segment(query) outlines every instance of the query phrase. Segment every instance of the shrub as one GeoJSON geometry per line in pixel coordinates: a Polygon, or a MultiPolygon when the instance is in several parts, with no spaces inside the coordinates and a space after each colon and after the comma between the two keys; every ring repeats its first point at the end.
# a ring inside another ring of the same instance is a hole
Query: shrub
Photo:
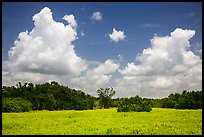
{"type": "Polygon", "coordinates": [[[137,97],[132,97],[128,99],[129,98],[125,98],[119,101],[117,108],[117,112],[131,112],[129,111],[141,112],[143,111],[150,112],[152,109],[150,104],[144,100],[143,101],[140,97],[136,96],[137,97]]]}
{"type": "Polygon", "coordinates": [[[32,106],[31,102],[25,99],[19,98],[20,97],[16,98],[3,98],[2,103],[2,112],[24,112],[32,110],[32,106]]]}

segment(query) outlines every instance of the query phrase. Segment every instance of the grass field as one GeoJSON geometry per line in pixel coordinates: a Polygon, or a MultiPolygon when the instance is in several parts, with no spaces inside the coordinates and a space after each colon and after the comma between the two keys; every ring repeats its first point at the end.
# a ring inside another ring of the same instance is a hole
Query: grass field
{"type": "Polygon", "coordinates": [[[73,134],[83,134],[83,135],[87,134],[91,135],[96,134],[117,134],[130,135],[134,134],[155,135],[185,135],[183,134],[191,135],[193,134],[198,135],[202,135],[202,110],[181,110],[171,109],[153,108],[151,112],[117,112],[115,107],[108,109],[87,110],[81,111],[68,110],[58,111],[49,111],[45,110],[41,111],[35,111],[20,113],[2,113],[2,134],[5,135],[9,134],[40,135],[52,135],[56,134],[59,135],[64,134],[68,135],[73,134]]]}

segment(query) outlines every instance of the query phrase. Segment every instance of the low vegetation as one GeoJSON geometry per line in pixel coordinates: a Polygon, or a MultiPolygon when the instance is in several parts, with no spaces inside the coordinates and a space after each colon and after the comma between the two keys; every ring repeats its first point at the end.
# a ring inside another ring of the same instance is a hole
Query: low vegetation
{"type": "Polygon", "coordinates": [[[16,97],[18,98],[3,98],[2,102],[3,102],[2,108],[2,112],[24,112],[32,110],[32,105],[28,100],[20,98],[21,97],[16,97]]]}
{"type": "Polygon", "coordinates": [[[51,111],[45,110],[15,113],[2,113],[2,135],[20,135],[18,134],[26,135],[202,135],[202,109],[196,109],[192,110],[188,109],[183,110],[183,109],[156,108],[152,108],[152,111],[148,112],[117,112],[117,108],[111,108],[107,109],[85,110],[67,110],[51,111]]]}

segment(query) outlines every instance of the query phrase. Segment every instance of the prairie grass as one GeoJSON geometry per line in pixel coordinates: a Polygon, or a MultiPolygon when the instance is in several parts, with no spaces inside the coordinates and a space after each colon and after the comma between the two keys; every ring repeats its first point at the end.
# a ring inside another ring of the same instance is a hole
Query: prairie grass
{"type": "Polygon", "coordinates": [[[46,111],[48,110],[26,112],[20,113],[2,113],[2,135],[16,135],[20,134],[27,135],[65,135],[96,135],[105,134],[112,135],[149,135],[202,135],[202,109],[194,110],[187,110],[189,109],[181,110],[173,109],[153,108],[151,112],[117,112],[115,107],[108,109],[85,110],[81,111],[70,110],[54,111],[46,111]]]}

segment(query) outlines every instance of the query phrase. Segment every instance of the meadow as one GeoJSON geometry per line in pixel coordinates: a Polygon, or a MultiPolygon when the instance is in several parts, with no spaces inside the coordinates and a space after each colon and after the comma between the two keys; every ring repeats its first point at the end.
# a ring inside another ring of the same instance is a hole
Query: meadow
{"type": "Polygon", "coordinates": [[[105,134],[112,135],[110,134],[117,135],[202,135],[202,110],[200,109],[195,110],[185,109],[181,109],[153,108],[151,112],[117,112],[116,108],[111,108],[107,109],[86,110],[80,111],[72,110],[50,111],[46,110],[38,111],[34,111],[18,113],[2,113],[2,135],[16,135],[20,134],[27,135],[100,135],[98,134],[107,135],[105,134]]]}

